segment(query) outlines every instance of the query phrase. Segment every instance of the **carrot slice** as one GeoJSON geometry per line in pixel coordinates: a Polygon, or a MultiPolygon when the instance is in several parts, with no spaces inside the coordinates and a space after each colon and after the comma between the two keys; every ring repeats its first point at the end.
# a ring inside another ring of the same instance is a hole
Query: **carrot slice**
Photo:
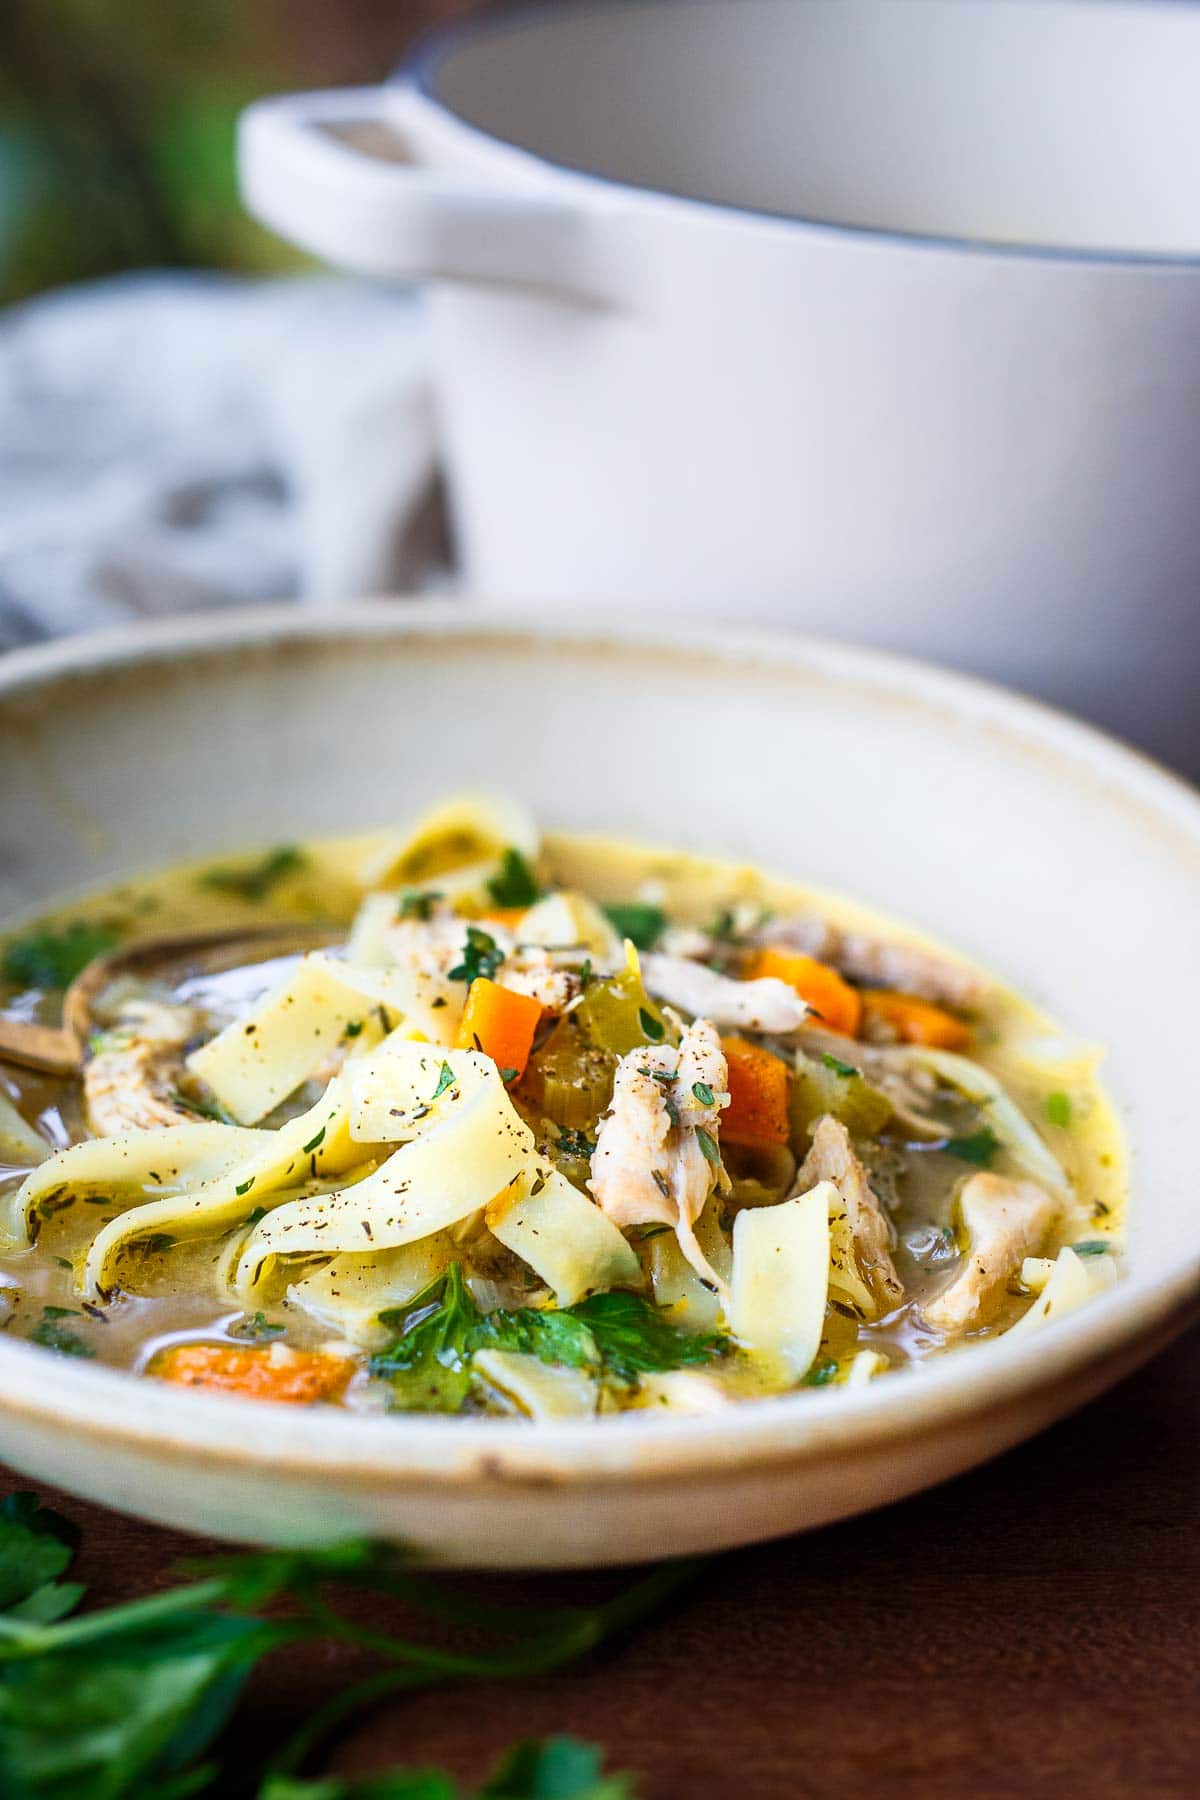
{"type": "Polygon", "coordinates": [[[530,1055],[535,1033],[543,1010],[538,1000],[514,992],[483,976],[471,982],[458,1036],[459,1046],[467,1049],[476,1046],[495,1061],[502,1070],[523,1074],[530,1055]]]}
{"type": "Polygon", "coordinates": [[[147,1372],[168,1383],[199,1387],[255,1399],[302,1405],[340,1398],[355,1369],[350,1359],[319,1352],[285,1351],[269,1346],[245,1347],[227,1344],[185,1343],[167,1347],[152,1359],[147,1372]]]}
{"type": "Polygon", "coordinates": [[[772,1053],[741,1038],[729,1037],[721,1040],[727,1063],[731,1104],[720,1114],[720,1136],[724,1142],[746,1146],[787,1143],[789,1139],[789,1075],[787,1065],[772,1053]]]}
{"type": "Polygon", "coordinates": [[[774,977],[788,983],[820,1016],[820,1021],[829,1029],[851,1037],[857,1035],[862,1019],[862,1000],[858,990],[848,984],[835,969],[806,955],[774,946],[765,946],[753,957],[748,973],[750,978],[774,977]]]}
{"type": "Polygon", "coordinates": [[[886,1024],[903,1042],[951,1050],[960,1050],[968,1044],[970,1035],[968,1027],[962,1021],[940,1007],[922,998],[887,989],[868,989],[863,992],[864,1019],[868,1023],[886,1024]]]}
{"type": "Polygon", "coordinates": [[[530,908],[522,906],[516,907],[491,907],[481,915],[483,924],[494,924],[511,931],[515,930],[530,908]]]}

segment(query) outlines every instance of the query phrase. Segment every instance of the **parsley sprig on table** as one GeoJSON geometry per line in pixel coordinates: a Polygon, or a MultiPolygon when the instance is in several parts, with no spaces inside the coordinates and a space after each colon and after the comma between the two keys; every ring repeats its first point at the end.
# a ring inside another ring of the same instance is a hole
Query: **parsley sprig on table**
{"type": "MultiPolygon", "coordinates": [[[[686,1581],[694,1564],[665,1565],[599,1605],[536,1609],[497,1605],[411,1568],[395,1549],[352,1541],[323,1550],[251,1552],[208,1560],[187,1570],[196,1580],[96,1612],[79,1612],[85,1589],[67,1578],[77,1537],[67,1521],[20,1493],[0,1505],[0,1794],[15,1800],[188,1800],[192,1795],[256,1796],[258,1800],[456,1800],[449,1777],[433,1770],[395,1770],[365,1779],[302,1779],[301,1771],[314,1749],[360,1710],[385,1698],[450,1680],[504,1680],[545,1673],[575,1660],[654,1610],[686,1581]],[[218,1742],[255,1664],[282,1645],[316,1639],[347,1643],[372,1653],[379,1667],[328,1701],[254,1771],[221,1765],[218,1742]],[[336,1607],[338,1590],[367,1590],[399,1601],[428,1620],[469,1633],[471,1648],[461,1650],[360,1625],[336,1607]]],[[[602,1774],[598,1752],[566,1738],[520,1744],[503,1759],[476,1800],[633,1800],[627,1777],[602,1774]]]]}

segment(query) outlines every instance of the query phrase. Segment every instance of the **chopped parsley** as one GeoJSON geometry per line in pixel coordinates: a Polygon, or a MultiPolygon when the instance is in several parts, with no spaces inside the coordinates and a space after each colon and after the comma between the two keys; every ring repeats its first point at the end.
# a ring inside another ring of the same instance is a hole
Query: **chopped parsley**
{"type": "Polygon", "coordinates": [[[529,908],[539,899],[541,891],[529,862],[519,850],[511,846],[504,850],[497,873],[486,882],[487,891],[496,905],[505,908],[529,908]]]}
{"type": "Polygon", "coordinates": [[[315,1151],[323,1142],[326,1137],[326,1129],[323,1125],[313,1138],[302,1146],[302,1154],[309,1154],[315,1151]]]}
{"type": "Polygon", "coordinates": [[[720,1153],[716,1144],[710,1133],[702,1128],[697,1128],[696,1135],[700,1149],[706,1161],[715,1168],[719,1168],[721,1163],[720,1153]]]}
{"type": "Polygon", "coordinates": [[[829,1357],[819,1358],[812,1366],[804,1379],[803,1385],[815,1387],[826,1385],[834,1380],[838,1372],[838,1361],[829,1357]]]}
{"type": "Polygon", "coordinates": [[[94,1358],[96,1351],[69,1327],[59,1322],[64,1318],[79,1317],[72,1309],[53,1306],[43,1308],[42,1318],[29,1335],[29,1341],[59,1354],[84,1359],[94,1358]]]}
{"type": "Polygon", "coordinates": [[[429,890],[413,890],[402,895],[398,903],[398,917],[402,919],[414,918],[426,923],[432,918],[436,904],[443,898],[442,893],[429,890]]]}
{"type": "Polygon", "coordinates": [[[1070,1246],[1077,1255],[1085,1257],[1108,1254],[1112,1248],[1111,1242],[1107,1240],[1085,1240],[1074,1244],[1070,1246]]]}
{"type": "Polygon", "coordinates": [[[1046,1117],[1051,1124],[1061,1128],[1068,1128],[1071,1122],[1072,1110],[1070,1097],[1066,1092],[1056,1091],[1046,1096],[1045,1103],[1046,1117]]]}
{"type": "Polygon", "coordinates": [[[438,1082],[431,1096],[431,1100],[436,1100],[453,1085],[455,1078],[453,1069],[446,1060],[442,1060],[440,1067],[438,1082]]]}
{"type": "Polygon", "coordinates": [[[254,1185],[255,1177],[251,1177],[246,1182],[235,1186],[235,1193],[237,1197],[241,1197],[248,1193],[254,1185]]]}
{"type": "Polygon", "coordinates": [[[713,1090],[710,1085],[702,1081],[696,1081],[692,1086],[692,1093],[695,1099],[703,1106],[710,1107],[715,1104],[715,1098],[713,1090]]]}
{"type": "Polygon", "coordinates": [[[1,967],[6,981],[15,986],[59,990],[67,988],[91,961],[110,952],[118,943],[118,936],[110,927],[78,921],[59,930],[40,929],[10,940],[4,948],[1,967]]]}
{"type": "Polygon", "coordinates": [[[823,1052],[821,1058],[822,1064],[840,1077],[847,1079],[854,1077],[859,1073],[856,1067],[845,1062],[828,1052],[823,1052]]]}
{"type": "Polygon", "coordinates": [[[182,1110],[201,1118],[224,1124],[234,1124],[232,1117],[218,1103],[189,1095],[177,1087],[169,1089],[169,1096],[173,1104],[182,1110]]]}
{"type": "Polygon", "coordinates": [[[360,1036],[364,1028],[365,1021],[360,1019],[348,1022],[345,1027],[343,1033],[344,1038],[355,1039],[360,1036]]]}
{"type": "Polygon", "coordinates": [[[662,1022],[644,1007],[639,1007],[638,1016],[640,1026],[644,1034],[651,1042],[658,1043],[662,1041],[665,1035],[665,1028],[662,1022]]]}
{"type": "Polygon", "coordinates": [[[198,877],[199,885],[252,903],[262,902],[278,884],[304,867],[308,859],[294,844],[275,847],[258,861],[244,867],[232,866],[212,866],[198,877]]]}
{"type": "Polygon", "coordinates": [[[380,1314],[381,1324],[400,1328],[394,1343],[371,1358],[371,1372],[390,1381],[401,1410],[460,1411],[472,1385],[470,1360],[477,1351],[492,1349],[534,1355],[544,1362],[584,1370],[610,1385],[631,1386],[640,1375],[707,1363],[725,1351],[724,1337],[689,1334],[674,1326],[648,1299],[620,1290],[594,1295],[569,1308],[524,1308],[480,1313],[457,1264],[453,1265],[406,1307],[380,1314]]]}
{"type": "Polygon", "coordinates": [[[228,1334],[231,1338],[255,1341],[269,1340],[283,1335],[286,1329],[285,1325],[271,1322],[262,1311],[258,1310],[252,1315],[244,1317],[229,1327],[228,1334]]]}
{"type": "Polygon", "coordinates": [[[602,909],[618,935],[632,941],[638,950],[652,950],[664,932],[667,922],[665,913],[658,906],[640,902],[626,902],[607,905],[602,909]]]}
{"type": "Polygon", "coordinates": [[[946,1151],[961,1160],[982,1168],[990,1167],[1000,1146],[1000,1141],[990,1126],[984,1125],[972,1134],[947,1140],[944,1147],[946,1151]]]}
{"type": "Polygon", "coordinates": [[[707,930],[707,935],[719,942],[733,940],[736,935],[736,923],[733,911],[727,907],[718,910],[707,930]]]}
{"type": "Polygon", "coordinates": [[[570,1128],[563,1126],[556,1126],[557,1134],[557,1148],[565,1157],[586,1160],[590,1159],[596,1147],[595,1141],[589,1138],[583,1130],[570,1128]]]}
{"type": "Polygon", "coordinates": [[[466,929],[466,942],[462,955],[462,961],[449,971],[449,979],[463,981],[469,984],[480,978],[493,979],[505,956],[489,933],[473,925],[468,925],[466,929]]]}

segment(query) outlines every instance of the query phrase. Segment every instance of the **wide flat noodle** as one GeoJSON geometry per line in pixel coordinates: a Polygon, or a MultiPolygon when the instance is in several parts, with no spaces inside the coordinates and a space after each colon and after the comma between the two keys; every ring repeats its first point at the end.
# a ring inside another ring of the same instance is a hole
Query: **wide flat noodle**
{"type": "Polygon", "coordinates": [[[243,1015],[188,1058],[188,1069],[206,1083],[221,1104],[240,1124],[256,1123],[289,1097],[342,1043],[355,1041],[348,1033],[361,1032],[370,1017],[390,1028],[403,1017],[414,1016],[422,1028],[440,1036],[442,1010],[453,1016],[461,1007],[461,996],[442,992],[442,985],[404,969],[385,970],[360,969],[317,952],[306,956],[286,979],[243,1015]],[[442,1009],[432,1009],[433,998],[443,999],[442,1009]]]}
{"type": "Polygon", "coordinates": [[[375,892],[365,895],[352,922],[345,946],[345,958],[350,964],[362,967],[383,968],[393,960],[387,942],[387,933],[397,919],[397,901],[394,893],[375,892]]]}
{"type": "Polygon", "coordinates": [[[373,1252],[416,1241],[458,1223],[487,1204],[516,1179],[534,1151],[534,1137],[513,1108],[494,1065],[479,1085],[461,1083],[459,1097],[432,1128],[394,1152],[375,1173],[348,1190],[293,1201],[270,1212],[252,1233],[239,1264],[236,1287],[243,1300],[251,1299],[274,1257],[350,1251],[373,1252]]]}
{"type": "Polygon", "coordinates": [[[189,1187],[219,1179],[273,1142],[276,1134],[199,1121],[178,1126],[91,1140],[66,1148],[41,1164],[4,1203],[0,1216],[0,1238],[5,1249],[25,1249],[30,1244],[30,1222],[43,1202],[61,1195],[111,1194],[116,1200],[147,1193],[179,1193],[189,1187]]]}
{"type": "Polygon", "coordinates": [[[627,1241],[600,1208],[551,1167],[532,1165],[486,1207],[485,1222],[496,1238],[528,1264],[553,1291],[559,1307],[567,1307],[591,1293],[638,1282],[641,1272],[639,1259],[627,1241]]]}
{"type": "Polygon", "coordinates": [[[519,921],[514,933],[517,943],[536,945],[550,949],[572,948],[587,956],[598,973],[620,969],[623,961],[623,944],[600,907],[585,894],[567,890],[549,895],[530,908],[519,921]]]}
{"type": "Polygon", "coordinates": [[[1059,1251],[1051,1273],[1037,1298],[1023,1316],[1005,1333],[1006,1338],[1024,1335],[1068,1315],[1115,1282],[1117,1275],[1116,1261],[1110,1255],[1082,1257],[1068,1246],[1059,1251]]]}
{"type": "Polygon", "coordinates": [[[797,1380],[807,1372],[817,1354],[824,1328],[830,1260],[830,1211],[842,1202],[833,1183],[821,1182],[806,1194],[771,1207],[745,1209],[736,1217],[733,1233],[733,1262],[729,1322],[735,1336],[748,1348],[780,1359],[797,1380]]]}
{"type": "Polygon", "coordinates": [[[389,835],[373,848],[359,874],[364,887],[394,887],[417,888],[435,883],[445,891],[451,891],[447,876],[469,869],[477,885],[482,886],[506,848],[514,848],[529,860],[536,857],[539,844],[538,828],[528,810],[510,799],[465,794],[424,814],[405,831],[389,835]]]}
{"type": "Polygon", "coordinates": [[[13,1160],[21,1166],[35,1166],[53,1155],[52,1147],[23,1117],[4,1093],[0,1091],[0,1157],[13,1160]]]}
{"type": "MultiPolygon", "coordinates": [[[[83,1287],[93,1297],[111,1286],[120,1253],[133,1241],[151,1232],[177,1236],[214,1235],[238,1224],[259,1208],[279,1205],[278,1194],[307,1179],[320,1180],[343,1175],[367,1159],[368,1151],[350,1137],[341,1078],[335,1078],[314,1107],[275,1132],[241,1131],[239,1135],[250,1142],[249,1153],[217,1177],[129,1209],[100,1230],[90,1246],[83,1273],[83,1287]]],[[[147,1144],[140,1146],[143,1161],[153,1154],[153,1145],[173,1135],[169,1130],[144,1133],[147,1144]]],[[[182,1132],[200,1131],[204,1126],[173,1128],[182,1132]]],[[[103,1140],[108,1145],[122,1140],[103,1140]]]]}
{"type": "Polygon", "coordinates": [[[452,1111],[466,1092],[475,1090],[496,1076],[494,1062],[477,1051],[446,1049],[394,1036],[386,1040],[372,1056],[348,1065],[343,1073],[351,1136],[362,1142],[404,1142],[428,1130],[452,1111]]]}
{"type": "Polygon", "coordinates": [[[706,1285],[684,1256],[673,1232],[666,1226],[656,1227],[646,1247],[647,1270],[652,1287],[655,1304],[670,1311],[672,1321],[687,1330],[699,1332],[716,1330],[720,1322],[721,1306],[719,1295],[706,1285]]]}
{"type": "Polygon", "coordinates": [[[472,1364],[473,1371],[503,1396],[515,1403],[521,1411],[537,1421],[591,1416],[598,1409],[599,1383],[584,1371],[561,1365],[550,1365],[527,1353],[485,1350],[475,1353],[472,1364]]]}
{"type": "Polygon", "coordinates": [[[1071,1186],[1060,1163],[996,1077],[974,1060],[946,1051],[914,1046],[889,1052],[889,1058],[927,1069],[978,1105],[1014,1162],[1060,1199],[1070,1198],[1071,1186]]]}
{"type": "Polygon", "coordinates": [[[448,1234],[438,1233],[417,1242],[374,1254],[344,1254],[287,1287],[286,1302],[362,1349],[375,1351],[396,1336],[394,1329],[379,1322],[380,1312],[403,1306],[443,1273],[458,1253],[448,1234]]]}

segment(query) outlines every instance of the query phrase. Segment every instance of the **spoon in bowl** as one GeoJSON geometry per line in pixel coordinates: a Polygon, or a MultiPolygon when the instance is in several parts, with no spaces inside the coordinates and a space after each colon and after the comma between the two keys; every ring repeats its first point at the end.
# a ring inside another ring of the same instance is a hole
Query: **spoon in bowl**
{"type": "Polygon", "coordinates": [[[89,1038],[99,1026],[93,1010],[101,994],[121,976],[147,981],[200,964],[214,971],[299,954],[337,942],[344,934],[328,928],[284,925],[148,937],[92,960],[65,991],[60,1027],[0,1017],[0,1059],[44,1073],[68,1075],[78,1072],[89,1038]]]}

